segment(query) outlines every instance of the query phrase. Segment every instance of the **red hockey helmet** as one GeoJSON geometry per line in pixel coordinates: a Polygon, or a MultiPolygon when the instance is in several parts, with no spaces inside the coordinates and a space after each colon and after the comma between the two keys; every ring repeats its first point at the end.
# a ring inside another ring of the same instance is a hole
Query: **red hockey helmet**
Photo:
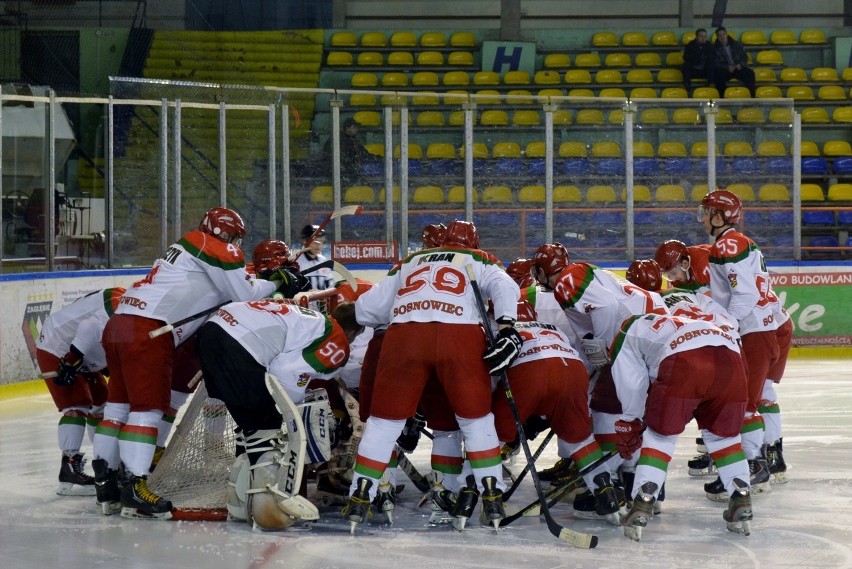
{"type": "Polygon", "coordinates": [[[446,236],[447,228],[444,224],[439,223],[437,224],[430,224],[424,227],[422,234],[422,246],[427,249],[438,247],[442,245],[446,236]]]}
{"type": "Polygon", "coordinates": [[[478,231],[473,223],[459,220],[454,220],[447,228],[444,240],[443,245],[456,246],[473,249],[478,249],[480,242],[478,231]]]}
{"type": "Polygon", "coordinates": [[[730,225],[736,225],[740,220],[742,213],[742,204],[740,198],[735,194],[726,190],[716,190],[705,195],[701,202],[701,207],[706,211],[710,212],[711,216],[717,212],[721,214],[725,224],[730,225]]]}
{"type": "Polygon", "coordinates": [[[238,246],[246,234],[246,230],[245,225],[240,215],[234,211],[230,209],[219,207],[215,207],[208,210],[205,214],[198,228],[202,232],[209,234],[226,243],[234,243],[238,246]]]}
{"type": "Polygon", "coordinates": [[[535,282],[531,272],[532,265],[530,259],[517,258],[508,265],[506,269],[507,274],[513,279],[520,288],[525,288],[533,285],[535,282]]]}
{"type": "Polygon", "coordinates": [[[660,290],[662,285],[662,274],[659,266],[655,260],[637,260],[632,262],[628,269],[626,274],[627,280],[633,284],[646,290],[656,292],[660,290]]]}
{"type": "Polygon", "coordinates": [[[328,311],[331,312],[339,305],[345,302],[353,302],[375,285],[371,282],[360,278],[356,278],[356,284],[357,290],[354,290],[347,281],[341,281],[335,284],[336,294],[328,299],[328,311]]]}
{"type": "Polygon", "coordinates": [[[654,259],[659,266],[661,271],[666,272],[671,270],[680,264],[682,260],[689,257],[687,246],[682,242],[678,240],[667,240],[660,244],[656,250],[654,259]]]}
{"type": "MultiPolygon", "coordinates": [[[[567,249],[561,243],[551,243],[541,245],[536,251],[531,260],[531,265],[532,269],[542,272],[545,277],[545,281],[551,276],[559,273],[569,265],[570,259],[567,249]]],[[[542,282],[541,275],[535,276],[539,282],[542,282]]]]}
{"type": "Polygon", "coordinates": [[[253,255],[253,263],[257,274],[263,277],[274,271],[286,266],[292,266],[293,264],[290,260],[290,251],[288,246],[283,241],[277,240],[266,240],[259,243],[254,250],[253,255]]]}
{"type": "Polygon", "coordinates": [[[531,303],[524,299],[522,299],[517,302],[517,322],[531,322],[537,320],[537,315],[535,310],[531,303]]]}

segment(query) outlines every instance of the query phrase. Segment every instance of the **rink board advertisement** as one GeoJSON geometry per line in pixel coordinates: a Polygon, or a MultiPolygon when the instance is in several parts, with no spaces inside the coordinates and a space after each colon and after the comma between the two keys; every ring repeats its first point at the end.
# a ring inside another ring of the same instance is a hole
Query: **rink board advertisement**
{"type": "Polygon", "coordinates": [[[799,273],[775,273],[771,274],[773,288],[790,316],[795,328],[793,342],[794,346],[852,346],[852,327],[850,323],[849,312],[852,305],[852,272],[803,272],[799,273]]]}

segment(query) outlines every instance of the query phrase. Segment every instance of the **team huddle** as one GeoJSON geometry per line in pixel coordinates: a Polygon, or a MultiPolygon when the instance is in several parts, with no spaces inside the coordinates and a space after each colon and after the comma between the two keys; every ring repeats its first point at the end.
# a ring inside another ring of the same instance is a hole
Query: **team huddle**
{"type": "Polygon", "coordinates": [[[704,488],[708,499],[726,503],[722,516],[728,530],[749,535],[753,494],[786,481],[780,415],[775,388],[784,372],[793,326],[775,294],[759,247],[735,228],[743,214],[739,198],[722,189],[703,197],[700,219],[713,244],[688,246],[678,240],[661,243],[653,260],[634,260],[625,279],[596,265],[574,261],[561,243],[542,244],[530,259],[517,259],[506,267],[481,247],[475,225],[459,220],[424,228],[422,249],[397,262],[380,282],[342,281],[332,289],[327,311],[315,310],[316,290],[330,286],[330,276],[296,262],[303,251],[312,265],[323,260],[314,242],[322,232],[309,225],[303,234],[305,250],[294,253],[281,241],[263,241],[247,267],[239,244],[247,231],[238,214],[222,207],[209,210],[199,226],[170,247],[145,277],[128,289],[98,290],[50,316],[43,327],[37,361],[59,411],[60,494],[95,496],[100,512],[132,517],[169,519],[174,505],[148,486],[148,475],[157,466],[177,414],[201,374],[209,396],[222,401],[236,424],[236,452],[227,487],[228,516],[271,531],[319,519],[321,507],[339,505],[353,532],[375,514],[392,524],[397,499],[397,469],[425,431],[432,440],[431,468],[421,504],[431,506],[430,522],[463,529],[479,505],[480,522],[497,527],[506,521],[504,466],[529,440],[546,431],[557,438],[559,462],[533,475],[573,502],[574,515],[622,526],[625,536],[638,541],[650,518],[661,511],[667,472],[678,437],[693,418],[700,429],[699,455],[688,463],[691,476],[716,475],[704,488]],[[93,443],[93,477],[85,473],[81,446],[88,424],[93,443]],[[307,472],[317,475],[314,495],[307,495],[307,472]],[[510,389],[496,389],[500,377],[510,389]]]}

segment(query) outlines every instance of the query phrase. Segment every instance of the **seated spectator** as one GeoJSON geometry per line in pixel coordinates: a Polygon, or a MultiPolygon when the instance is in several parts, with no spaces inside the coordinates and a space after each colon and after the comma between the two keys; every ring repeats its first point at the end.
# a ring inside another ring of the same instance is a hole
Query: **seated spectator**
{"type": "Polygon", "coordinates": [[[714,50],[713,45],[707,41],[707,30],[702,28],[696,29],[695,38],[688,43],[684,49],[683,58],[684,62],[682,66],[683,82],[684,87],[691,95],[691,80],[694,78],[706,78],[710,84],[714,84],[714,71],[715,71],[713,58],[714,50]]]}
{"type": "MultiPolygon", "coordinates": [[[[364,162],[371,157],[358,138],[359,124],[353,118],[347,118],[343,124],[340,137],[340,158],[341,178],[344,184],[358,182],[362,175],[361,169],[364,162]]],[[[324,159],[329,167],[331,167],[333,138],[330,136],[324,147],[324,159]]]]}
{"type": "Polygon", "coordinates": [[[716,31],[717,39],[715,43],[714,63],[715,61],[714,82],[719,94],[723,96],[728,81],[732,78],[738,79],[749,89],[751,96],[755,97],[755,74],[753,70],[747,67],[747,55],[741,43],[729,37],[725,27],[719,27],[716,31]]]}

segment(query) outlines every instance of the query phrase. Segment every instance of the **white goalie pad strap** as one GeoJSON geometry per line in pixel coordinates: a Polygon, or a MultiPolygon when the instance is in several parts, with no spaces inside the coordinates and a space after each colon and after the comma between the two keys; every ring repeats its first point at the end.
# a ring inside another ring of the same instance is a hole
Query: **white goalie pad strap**
{"type": "Polygon", "coordinates": [[[277,475],[276,491],[291,496],[297,494],[300,487],[307,446],[306,433],[299,411],[276,377],[267,373],[265,379],[266,386],[282,416],[282,432],[286,435],[287,445],[286,452],[280,458],[281,467],[277,475]]]}
{"type": "Polygon", "coordinates": [[[241,520],[247,520],[248,518],[246,499],[250,484],[250,464],[246,454],[242,454],[235,459],[230,469],[228,484],[226,491],[226,504],[229,515],[232,519],[241,520]]]}
{"type": "Polygon", "coordinates": [[[309,464],[327,462],[332,457],[331,446],[331,430],[335,428],[336,420],[333,415],[328,400],[326,389],[316,389],[306,393],[306,399],[300,406],[302,421],[306,429],[306,449],[309,464]]]}
{"type": "Polygon", "coordinates": [[[319,512],[315,505],[305,498],[299,495],[296,495],[282,500],[278,502],[278,507],[287,515],[297,520],[305,520],[310,521],[319,519],[319,512]]]}

